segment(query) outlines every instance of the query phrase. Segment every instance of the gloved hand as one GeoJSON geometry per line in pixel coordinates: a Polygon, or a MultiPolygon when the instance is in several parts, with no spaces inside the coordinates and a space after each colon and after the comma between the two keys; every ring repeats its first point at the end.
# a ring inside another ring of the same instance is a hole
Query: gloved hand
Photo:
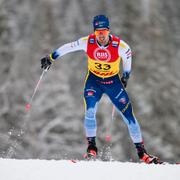
{"type": "Polygon", "coordinates": [[[122,74],[124,75],[121,77],[121,81],[124,87],[125,88],[126,88],[128,81],[130,73],[126,72],[122,74]]]}
{"type": "Polygon", "coordinates": [[[41,60],[41,68],[49,70],[50,67],[52,63],[52,61],[50,57],[51,56],[46,55],[48,56],[43,57],[41,60]]]}

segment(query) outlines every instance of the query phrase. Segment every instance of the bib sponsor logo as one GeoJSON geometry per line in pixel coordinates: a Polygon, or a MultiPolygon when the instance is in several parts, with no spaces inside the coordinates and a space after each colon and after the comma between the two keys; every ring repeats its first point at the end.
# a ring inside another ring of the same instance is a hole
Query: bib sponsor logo
{"type": "Polygon", "coordinates": [[[95,43],[94,38],[90,38],[89,42],[90,44],[94,44],[95,43]]]}
{"type": "Polygon", "coordinates": [[[110,50],[97,48],[96,50],[95,48],[94,55],[95,59],[98,60],[107,62],[110,61],[111,57],[111,55],[109,51],[110,50]]]}
{"type": "Polygon", "coordinates": [[[118,42],[117,41],[113,41],[112,44],[113,47],[118,47],[118,42]]]}
{"type": "Polygon", "coordinates": [[[111,72],[113,71],[109,72],[100,72],[95,70],[91,70],[91,72],[92,72],[98,76],[105,77],[109,77],[115,75],[117,73],[111,72]]]}

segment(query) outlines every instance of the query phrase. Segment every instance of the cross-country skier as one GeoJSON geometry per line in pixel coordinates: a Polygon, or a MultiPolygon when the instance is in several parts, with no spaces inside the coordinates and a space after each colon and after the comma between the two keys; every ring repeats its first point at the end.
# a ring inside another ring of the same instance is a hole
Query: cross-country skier
{"type": "Polygon", "coordinates": [[[108,18],[104,15],[99,15],[94,17],[93,21],[93,25],[94,31],[93,33],[74,42],[68,43],[60,47],[56,50],[50,54],[46,56],[41,59],[41,67],[46,70],[51,64],[59,58],[68,53],[77,51],[81,50],[85,51],[87,55],[88,67],[88,72],[86,78],[84,90],[85,110],[84,126],[88,143],[87,154],[89,157],[97,155],[98,151],[96,144],[96,132],[97,128],[96,119],[96,114],[98,103],[104,93],[108,96],[117,109],[121,115],[128,128],[130,136],[137,150],[138,155],[141,160],[147,163],[160,163],[158,158],[147,153],[143,141],[139,124],[137,120],[134,115],[131,102],[125,89],[131,72],[131,63],[132,59],[131,55],[131,50],[128,44],[116,36],[110,33],[110,27],[108,18]],[[123,72],[120,72],[120,64],[121,59],[122,60],[123,72]],[[120,78],[120,73],[123,75],[120,78]]]}

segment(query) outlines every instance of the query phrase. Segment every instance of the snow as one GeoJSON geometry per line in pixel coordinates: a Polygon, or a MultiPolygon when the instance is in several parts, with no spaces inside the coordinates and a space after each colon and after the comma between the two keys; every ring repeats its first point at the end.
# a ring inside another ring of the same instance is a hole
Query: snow
{"type": "Polygon", "coordinates": [[[124,162],[126,163],[118,162],[112,162],[90,161],[92,162],[80,161],[75,163],[70,160],[26,160],[4,159],[0,159],[0,179],[3,180],[111,180],[142,180],[140,179],[147,180],[180,180],[180,165],[149,165],[137,163],[124,162]]]}

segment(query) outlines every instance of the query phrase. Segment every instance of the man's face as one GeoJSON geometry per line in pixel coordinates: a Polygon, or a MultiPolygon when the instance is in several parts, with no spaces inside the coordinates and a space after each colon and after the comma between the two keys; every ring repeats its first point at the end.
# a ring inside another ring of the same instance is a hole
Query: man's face
{"type": "Polygon", "coordinates": [[[109,38],[109,32],[110,34],[109,29],[96,29],[94,33],[95,34],[98,41],[103,44],[107,42],[109,38]]]}

